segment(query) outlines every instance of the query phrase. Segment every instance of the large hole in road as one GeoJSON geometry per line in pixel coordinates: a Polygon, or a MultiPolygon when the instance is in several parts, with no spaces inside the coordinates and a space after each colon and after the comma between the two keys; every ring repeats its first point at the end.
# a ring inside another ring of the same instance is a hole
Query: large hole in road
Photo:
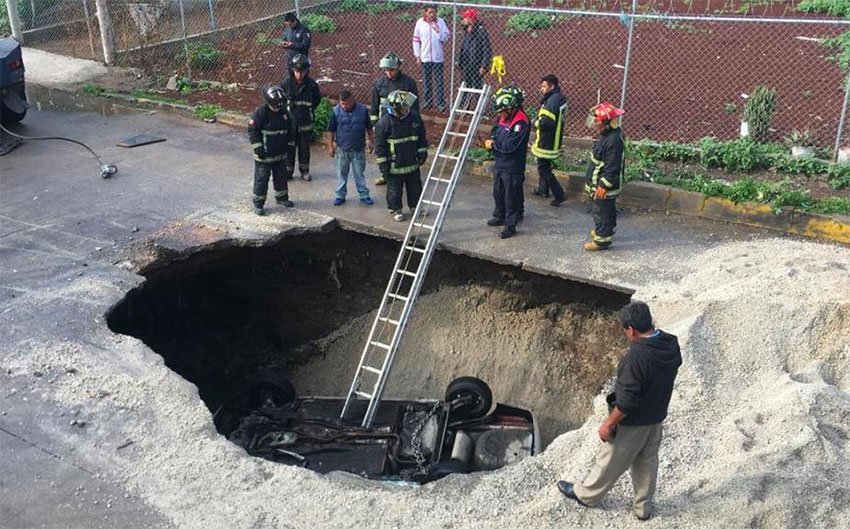
{"type": "MultiPolygon", "coordinates": [[[[292,236],[266,247],[233,247],[202,251],[167,262],[161,261],[143,271],[147,280],[110,311],[106,319],[112,331],[137,337],[165,359],[166,365],[198,387],[201,398],[214,413],[250,375],[268,367],[286,373],[300,396],[346,396],[398,251],[399,242],[340,229],[329,232],[292,236]]],[[[581,424],[591,410],[591,400],[611,376],[625,341],[612,313],[630,300],[628,294],[438,250],[405,333],[386,390],[385,399],[442,399],[448,383],[459,376],[476,376],[490,384],[495,401],[533,411],[544,447],[556,436],[581,424]]]]}

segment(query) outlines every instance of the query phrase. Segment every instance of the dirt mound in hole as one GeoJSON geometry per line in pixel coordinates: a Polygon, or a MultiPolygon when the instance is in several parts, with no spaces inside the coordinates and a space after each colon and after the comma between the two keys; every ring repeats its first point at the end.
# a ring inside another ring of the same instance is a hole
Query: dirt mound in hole
{"type": "MultiPolygon", "coordinates": [[[[559,434],[580,425],[591,411],[592,398],[612,375],[625,342],[621,331],[609,312],[596,311],[584,305],[552,303],[534,308],[524,295],[490,286],[465,285],[442,287],[418,300],[395,361],[385,396],[392,398],[442,398],[447,384],[457,376],[474,375],[490,383],[497,401],[530,409],[536,414],[545,444],[559,434]]],[[[374,317],[373,312],[354,319],[328,335],[309,344],[320,355],[293,372],[293,381],[301,395],[345,396],[354,373],[374,317]]]]}

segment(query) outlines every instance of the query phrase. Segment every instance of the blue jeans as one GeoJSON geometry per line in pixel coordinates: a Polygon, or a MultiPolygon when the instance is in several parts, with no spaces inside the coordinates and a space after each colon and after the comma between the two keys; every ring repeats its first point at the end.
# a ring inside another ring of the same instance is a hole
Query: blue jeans
{"type": "Polygon", "coordinates": [[[422,104],[423,108],[434,107],[445,107],[444,84],[443,63],[429,62],[423,62],[421,65],[424,84],[424,91],[422,104]],[[436,90],[436,99],[434,96],[436,90]]]}
{"type": "Polygon", "coordinates": [[[336,189],[336,198],[346,199],[348,177],[350,170],[353,174],[355,183],[360,198],[363,199],[369,197],[369,190],[366,184],[364,173],[366,163],[364,150],[355,150],[347,151],[337,147],[335,159],[338,181],[336,189]]]}

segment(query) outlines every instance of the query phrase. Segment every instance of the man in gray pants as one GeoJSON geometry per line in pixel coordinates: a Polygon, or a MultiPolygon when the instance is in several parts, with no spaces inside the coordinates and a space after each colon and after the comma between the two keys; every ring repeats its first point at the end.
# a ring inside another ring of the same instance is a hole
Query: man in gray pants
{"type": "Polygon", "coordinates": [[[597,432],[603,444],[597,455],[595,466],[581,484],[558,480],[557,487],[566,496],[587,507],[592,507],[602,499],[626,470],[630,471],[634,490],[633,511],[641,521],[651,517],[651,503],[656,489],[659,449],[662,437],[662,423],[666,416],[677,372],[682,363],[677,337],[654,328],[649,307],[643,302],[632,302],[620,311],[619,320],[630,343],[629,349],[619,363],[615,392],[608,396],[609,414],[597,432]]]}

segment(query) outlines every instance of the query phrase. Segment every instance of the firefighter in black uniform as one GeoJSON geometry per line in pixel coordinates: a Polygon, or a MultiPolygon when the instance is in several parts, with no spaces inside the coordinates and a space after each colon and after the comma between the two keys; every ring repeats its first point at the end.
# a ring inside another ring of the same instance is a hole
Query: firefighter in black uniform
{"type": "Polygon", "coordinates": [[[264,205],[268,189],[269,176],[272,176],[276,203],[288,207],[293,207],[293,203],[289,199],[286,169],[285,170],[287,152],[294,133],[293,123],[286,109],[286,96],[279,86],[274,85],[264,88],[263,93],[266,104],[255,109],[248,123],[247,131],[254,154],[255,165],[253,191],[253,201],[254,213],[261,216],[265,214],[264,205]]]}
{"type": "Polygon", "coordinates": [[[565,117],[568,107],[567,101],[561,92],[558,78],[552,74],[542,77],[540,89],[543,94],[541,105],[535,124],[536,138],[531,148],[532,152],[537,158],[537,162],[539,178],[538,188],[532,192],[536,196],[548,197],[551,189],[553,199],[549,205],[558,206],[566,200],[564,191],[554,174],[552,170],[552,164],[559,156],[562,144],[565,121],[565,117]]]}
{"type": "Polygon", "coordinates": [[[487,221],[487,226],[505,226],[499,235],[503,240],[516,234],[516,225],[523,216],[523,186],[527,152],[527,145],[530,133],[530,121],[522,109],[523,97],[522,91],[513,85],[498,89],[493,96],[493,106],[499,117],[498,122],[493,127],[490,139],[485,141],[485,147],[494,153],[494,179],[493,190],[495,206],[492,218],[487,221]]]}
{"type": "Polygon", "coordinates": [[[314,113],[321,100],[321,95],[317,82],[308,74],[311,62],[307,57],[301,54],[297,54],[292,57],[289,65],[291,74],[280,84],[288,99],[290,115],[294,122],[296,129],[295,142],[290,151],[287,158],[288,179],[292,178],[295,166],[296,149],[299,171],[302,179],[310,182],[310,147],[313,137],[313,127],[314,113]]]}
{"type": "Polygon", "coordinates": [[[422,192],[422,184],[419,167],[427,161],[427,142],[425,128],[420,115],[412,110],[416,97],[413,93],[403,91],[393,91],[387,97],[388,113],[384,114],[375,127],[375,149],[376,161],[382,175],[387,182],[387,202],[390,213],[396,221],[404,221],[402,209],[402,192],[406,189],[408,206],[411,212],[415,210],[422,192]]]}
{"type": "Polygon", "coordinates": [[[284,57],[285,63],[287,69],[291,68],[290,64],[293,57],[297,54],[301,54],[305,56],[309,56],[309,49],[311,45],[311,32],[297,17],[295,13],[289,12],[284,17],[285,26],[283,33],[283,46],[287,51],[284,57]]]}
{"type": "MultiPolygon", "coordinates": [[[[373,127],[386,112],[386,104],[388,95],[394,91],[403,91],[408,92],[416,96],[411,110],[418,114],[420,110],[419,106],[417,84],[412,78],[401,72],[400,68],[403,61],[394,53],[388,53],[380,60],[379,67],[384,73],[374,84],[372,92],[370,111],[370,116],[373,127]]],[[[375,185],[384,185],[386,182],[383,176],[378,176],[375,180],[375,185]]]]}
{"type": "Polygon", "coordinates": [[[591,108],[586,123],[600,136],[594,141],[585,179],[585,190],[592,199],[592,211],[595,227],[591,232],[589,241],[585,243],[584,249],[588,251],[607,250],[612,243],[616,227],[616,197],[620,194],[624,169],[624,136],[619,126],[620,116],[624,115],[624,110],[614,107],[611,103],[604,102],[591,108]]]}

